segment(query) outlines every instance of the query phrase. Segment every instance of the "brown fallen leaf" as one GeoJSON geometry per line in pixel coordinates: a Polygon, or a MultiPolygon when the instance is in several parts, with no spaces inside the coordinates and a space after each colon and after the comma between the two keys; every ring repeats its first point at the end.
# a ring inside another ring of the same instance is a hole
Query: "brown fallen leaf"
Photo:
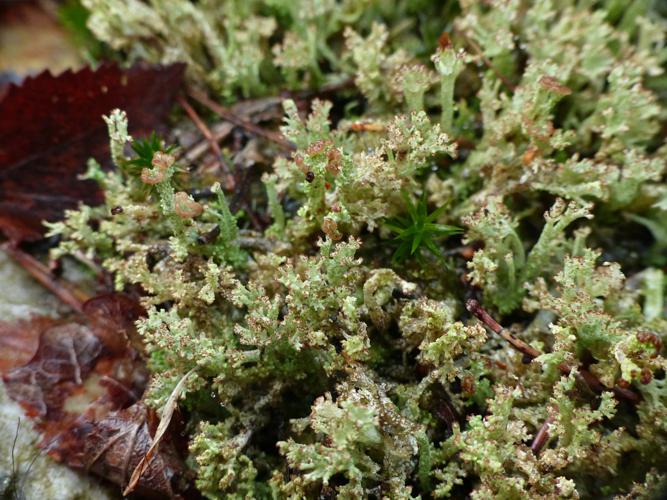
{"type": "Polygon", "coordinates": [[[143,344],[136,330],[135,321],[146,312],[136,301],[126,294],[122,293],[107,293],[95,297],[85,302],[81,309],[93,327],[98,337],[111,352],[117,354],[125,352],[130,345],[139,351],[143,351],[143,344]]]}
{"type": "Polygon", "coordinates": [[[141,459],[136,465],[128,482],[126,487],[123,492],[124,496],[128,495],[138,489],[140,484],[153,476],[151,470],[151,466],[169,427],[180,397],[185,387],[188,378],[195,373],[195,369],[191,369],[187,374],[182,377],[173,390],[164,406],[160,417],[160,421],[152,439],[150,446],[141,459]]]}
{"type": "Polygon", "coordinates": [[[131,474],[139,465],[143,464],[141,477],[134,482],[133,492],[144,498],[177,498],[174,481],[178,480],[183,467],[174,447],[168,438],[161,438],[154,453],[150,453],[158,419],[153,410],[147,407],[140,401],[126,409],[110,413],[103,419],[95,423],[93,430],[86,435],[84,453],[84,460],[87,469],[122,486],[127,485],[131,474]],[[143,462],[144,457],[149,457],[143,462]]]}
{"type": "Polygon", "coordinates": [[[90,328],[82,324],[73,322],[71,323],[49,325],[41,334],[39,348],[29,363],[10,371],[3,377],[9,396],[21,404],[29,416],[53,421],[62,419],[65,400],[77,387],[82,386],[84,381],[93,368],[104,347],[90,328]]]}
{"type": "MultiPolygon", "coordinates": [[[[129,346],[126,332],[143,310],[131,297],[123,294],[107,294],[89,300],[83,306],[84,315],[67,322],[35,317],[21,326],[39,334],[39,346],[30,361],[25,365],[11,369],[3,377],[9,396],[21,404],[42,434],[41,446],[54,458],[74,468],[88,470],[125,488],[132,473],[141,465],[141,474],[133,483],[135,492],[146,498],[178,498],[174,483],[181,476],[184,468],[167,431],[171,413],[159,427],[157,415],[140,400],[147,381],[147,373],[143,361],[136,351],[129,346]]],[[[9,332],[16,331],[19,326],[15,325],[9,332]]]]}
{"type": "Polygon", "coordinates": [[[117,107],[127,111],[131,128],[130,132],[136,135],[144,135],[155,129],[169,110],[181,83],[184,65],[156,66],[136,65],[128,69],[121,69],[114,65],[106,64],[95,70],[85,68],[75,72],[68,71],[53,77],[48,71],[26,80],[19,86],[11,85],[0,102],[0,224],[0,228],[12,241],[37,240],[44,234],[43,220],[56,221],[66,209],[76,207],[80,201],[90,204],[100,203],[102,196],[96,185],[90,181],[80,181],[77,176],[85,171],[88,158],[94,157],[105,164],[108,157],[108,136],[102,116],[117,107]]]}
{"type": "Polygon", "coordinates": [[[41,332],[51,325],[55,323],[54,319],[47,317],[38,317],[27,320],[20,320],[17,322],[0,322],[0,373],[4,373],[13,368],[24,365],[29,362],[36,352],[39,344],[39,339],[41,332]]]}
{"type": "MultiPolygon", "coordinates": [[[[128,407],[97,415],[93,406],[85,412],[64,431],[53,438],[45,446],[50,456],[77,469],[89,471],[125,489],[131,474],[142,462],[150,450],[158,424],[158,417],[153,410],[140,401],[128,407]]],[[[183,464],[169,436],[159,442],[159,447],[148,459],[141,478],[137,481],[134,492],[142,498],[179,498],[177,491],[186,487],[178,482],[183,476],[183,464]]]]}
{"type": "Polygon", "coordinates": [[[41,419],[45,425],[56,421],[64,426],[79,416],[82,403],[100,399],[96,403],[98,411],[103,402],[112,411],[136,402],[141,397],[147,380],[147,373],[143,361],[137,352],[129,346],[126,332],[135,326],[133,322],[144,312],[138,303],[125,294],[110,293],[93,298],[83,305],[84,315],[75,317],[67,321],[36,317],[13,324],[4,324],[2,342],[7,345],[16,344],[26,352],[33,351],[32,358],[18,367],[17,363],[3,362],[8,368],[3,377],[9,395],[23,406],[29,415],[41,419]],[[86,391],[92,393],[85,397],[86,391]]]}

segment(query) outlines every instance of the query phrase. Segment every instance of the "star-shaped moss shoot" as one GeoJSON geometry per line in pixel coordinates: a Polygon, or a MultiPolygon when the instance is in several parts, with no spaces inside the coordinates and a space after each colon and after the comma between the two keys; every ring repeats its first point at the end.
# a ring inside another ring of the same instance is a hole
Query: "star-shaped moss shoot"
{"type": "Polygon", "coordinates": [[[409,257],[421,258],[422,249],[426,249],[438,257],[443,257],[442,253],[436,244],[436,240],[445,237],[462,232],[461,228],[455,226],[440,224],[436,222],[445,207],[440,207],[429,214],[425,193],[416,204],[412,202],[408,194],[403,191],[403,197],[407,207],[407,216],[398,216],[386,222],[386,226],[396,235],[394,239],[400,243],[393,256],[393,262],[398,263],[409,257]]]}

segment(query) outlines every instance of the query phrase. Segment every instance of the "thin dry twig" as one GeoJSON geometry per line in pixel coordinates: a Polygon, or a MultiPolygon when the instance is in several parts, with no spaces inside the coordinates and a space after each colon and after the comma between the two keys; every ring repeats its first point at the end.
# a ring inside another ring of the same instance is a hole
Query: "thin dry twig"
{"type": "Polygon", "coordinates": [[[288,91],[281,93],[281,99],[287,97],[297,100],[307,100],[321,97],[332,94],[336,94],[341,91],[354,88],[355,84],[354,78],[347,78],[342,81],[325,85],[317,89],[309,89],[298,91],[288,91]]]}
{"type": "Polygon", "coordinates": [[[241,112],[241,110],[250,110],[250,114],[254,115],[258,112],[266,111],[275,107],[281,106],[285,99],[292,99],[296,101],[307,101],[332,95],[344,90],[355,88],[354,78],[347,78],[342,81],[325,85],[317,89],[307,89],[295,91],[284,90],[277,96],[272,96],[248,99],[237,101],[232,107],[231,112],[241,115],[248,115],[248,112],[241,112]]]}
{"type": "MultiPolygon", "coordinates": [[[[506,330],[474,299],[469,299],[466,303],[467,310],[480,320],[484,325],[507,341],[516,349],[523,354],[525,359],[531,360],[542,354],[524,342],[514,337],[506,330]]],[[[553,421],[553,417],[549,416],[545,421],[535,436],[531,445],[531,450],[537,455],[548,441],[549,437],[549,426],[553,421]]],[[[581,367],[578,370],[579,378],[583,380],[592,390],[599,392],[610,390],[591,372],[585,368],[581,367]]],[[[618,386],[611,389],[614,395],[617,400],[626,400],[636,405],[640,400],[640,396],[632,390],[618,386]]],[[[558,365],[559,370],[565,375],[569,375],[573,368],[564,363],[558,365]]]]}
{"type": "MultiPolygon", "coordinates": [[[[210,149],[209,141],[206,138],[201,141],[197,142],[188,148],[182,155],[186,162],[191,163],[196,161],[204,155],[206,151],[210,149]]],[[[214,142],[218,143],[228,137],[231,132],[234,128],[234,125],[226,121],[221,121],[211,126],[210,129],[214,142]]]]}
{"type": "MultiPolygon", "coordinates": [[[[529,361],[541,355],[541,352],[513,336],[505,329],[474,299],[470,299],[466,301],[466,309],[475,316],[490,329],[507,341],[516,349],[524,355],[525,359],[529,361]]],[[[584,367],[579,367],[578,372],[581,379],[583,379],[590,388],[598,392],[612,390],[616,398],[626,400],[636,405],[641,399],[637,393],[627,388],[620,387],[618,385],[611,389],[604,385],[597,376],[584,367]]],[[[565,375],[569,375],[573,368],[565,363],[560,363],[557,368],[565,375]]]]}
{"type": "Polygon", "coordinates": [[[265,129],[240,116],[235,114],[209,98],[204,92],[196,89],[189,89],[189,95],[198,102],[220,116],[222,118],[228,121],[254,135],[268,139],[279,146],[286,151],[294,151],[296,147],[280,133],[265,129]]]}
{"type": "Polygon", "coordinates": [[[467,310],[477,317],[483,323],[494,332],[510,343],[515,349],[532,359],[539,356],[541,353],[521,340],[513,336],[496,321],[488,313],[475,299],[469,299],[466,303],[467,310]]]}
{"type": "Polygon", "coordinates": [[[83,304],[90,298],[87,294],[70,283],[68,283],[63,280],[55,278],[46,266],[29,254],[23,251],[16,246],[9,243],[2,244],[2,249],[20,265],[34,278],[41,284],[59,298],[63,302],[79,313],[83,313],[83,304]]]}
{"type": "Polygon", "coordinates": [[[535,455],[539,455],[541,450],[549,440],[549,425],[553,423],[554,417],[549,415],[535,436],[531,444],[531,450],[535,455]]]}
{"type": "Polygon", "coordinates": [[[232,191],[235,187],[236,182],[235,181],[230,167],[226,161],[218,144],[218,143],[208,127],[193,108],[184,97],[179,95],[177,98],[178,102],[188,115],[192,121],[206,139],[212,152],[213,152],[223,171],[225,181],[224,186],[227,191],[232,191]]]}

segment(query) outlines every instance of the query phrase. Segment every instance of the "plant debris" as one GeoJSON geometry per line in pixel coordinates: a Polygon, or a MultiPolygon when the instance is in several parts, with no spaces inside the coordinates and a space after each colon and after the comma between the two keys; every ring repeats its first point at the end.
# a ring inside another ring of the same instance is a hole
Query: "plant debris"
{"type": "Polygon", "coordinates": [[[161,436],[154,441],[158,420],[155,412],[140,401],[147,375],[142,359],[129,347],[127,333],[141,310],[126,295],[110,295],[92,298],[82,307],[88,317],[69,322],[37,317],[13,326],[31,332],[39,332],[39,346],[29,362],[6,371],[3,377],[9,396],[21,404],[43,434],[41,446],[53,457],[73,467],[90,471],[123,487],[127,485],[132,471],[142,462],[144,472],[133,481],[134,488],[145,497],[173,498],[177,496],[171,479],[182,470],[182,464],[162,425],[161,436]]]}

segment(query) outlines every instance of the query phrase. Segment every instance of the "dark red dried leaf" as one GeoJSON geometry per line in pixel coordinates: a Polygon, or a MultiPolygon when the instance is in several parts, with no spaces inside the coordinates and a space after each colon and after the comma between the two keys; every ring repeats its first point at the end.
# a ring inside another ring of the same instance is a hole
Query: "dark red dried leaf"
{"type": "Polygon", "coordinates": [[[76,207],[79,201],[94,205],[102,200],[101,194],[93,183],[76,179],[78,175],[85,171],[87,159],[93,157],[104,163],[108,156],[108,141],[106,126],[101,117],[116,108],[124,109],[128,114],[131,134],[144,135],[156,128],[168,111],[182,80],[184,67],[181,63],[168,66],[154,66],[140,65],[124,70],[114,65],[104,65],[94,71],[88,67],[76,72],[68,71],[56,77],[47,72],[26,80],[19,86],[10,86],[0,102],[0,223],[0,229],[13,241],[36,240],[43,236],[42,220],[56,221],[66,209],[76,207]]]}

